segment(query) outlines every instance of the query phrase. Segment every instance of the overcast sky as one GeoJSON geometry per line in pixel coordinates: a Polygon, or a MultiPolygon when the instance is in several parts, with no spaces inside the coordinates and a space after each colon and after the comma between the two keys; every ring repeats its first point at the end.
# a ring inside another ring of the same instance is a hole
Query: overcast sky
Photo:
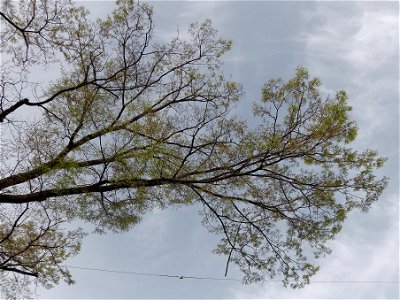
{"type": "MultiPolygon", "coordinates": [[[[239,281],[223,281],[184,279],[133,275],[70,269],[77,283],[73,286],[62,285],[50,290],[38,290],[38,298],[295,298],[362,298],[399,298],[399,88],[398,84],[399,76],[399,2],[272,2],[268,1],[248,2],[218,2],[214,1],[192,2],[154,2],[155,37],[166,39],[173,36],[177,29],[184,31],[189,23],[210,18],[222,36],[233,40],[233,48],[225,57],[224,72],[243,85],[245,93],[237,112],[248,118],[252,102],[260,97],[260,88],[265,81],[274,77],[291,78],[298,66],[308,67],[311,75],[321,77],[324,92],[333,93],[339,89],[347,89],[353,109],[352,115],[359,125],[359,135],[354,147],[358,149],[376,149],[390,160],[378,174],[391,177],[390,184],[379,202],[375,203],[367,215],[356,212],[350,214],[341,233],[330,244],[333,250],[331,255],[320,260],[320,271],[306,288],[299,290],[284,289],[279,282],[270,282],[264,285],[243,286],[239,281]]],[[[84,241],[81,253],[67,263],[72,266],[136,272],[223,278],[226,259],[210,253],[218,239],[202,227],[197,206],[157,211],[145,216],[142,222],[127,234],[90,235],[84,241]]],[[[85,5],[96,15],[103,15],[112,9],[112,2],[84,1],[85,5]]],[[[238,279],[242,276],[232,266],[229,277],[238,279]]]]}

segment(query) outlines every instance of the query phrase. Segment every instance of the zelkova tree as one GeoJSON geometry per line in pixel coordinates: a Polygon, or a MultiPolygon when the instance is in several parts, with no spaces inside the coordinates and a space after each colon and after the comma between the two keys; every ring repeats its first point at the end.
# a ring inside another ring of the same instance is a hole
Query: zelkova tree
{"type": "Polygon", "coordinates": [[[245,283],[262,281],[277,276],[292,287],[302,287],[318,269],[314,258],[331,252],[325,244],[339,232],[348,212],[356,208],[366,211],[386,187],[387,178],[377,179],[372,173],[386,161],[371,150],[356,152],[348,146],[356,138],[357,126],[349,117],[350,107],[344,90],[326,98],[319,93],[320,79],[310,77],[306,69],[300,67],[290,81],[270,80],[262,87],[261,99],[254,104],[253,113],[258,125],[251,126],[234,114],[234,106],[242,95],[239,84],[226,79],[221,71],[221,56],[231,47],[231,42],[218,37],[209,20],[191,25],[187,35],[162,42],[153,40],[152,8],[148,5],[131,1],[117,1],[116,9],[104,20],[90,21],[87,11],[68,2],[32,1],[4,1],[0,15],[2,48],[0,113],[1,145],[0,188],[0,287],[10,292],[27,287],[32,280],[49,288],[63,279],[72,284],[72,279],[63,261],[78,252],[83,233],[63,224],[76,220],[91,222],[99,232],[129,230],[149,209],[200,203],[205,226],[222,237],[214,252],[227,256],[227,267],[234,262],[243,271],[245,283]],[[47,83],[35,79],[39,70],[59,70],[59,77],[47,83]]]}

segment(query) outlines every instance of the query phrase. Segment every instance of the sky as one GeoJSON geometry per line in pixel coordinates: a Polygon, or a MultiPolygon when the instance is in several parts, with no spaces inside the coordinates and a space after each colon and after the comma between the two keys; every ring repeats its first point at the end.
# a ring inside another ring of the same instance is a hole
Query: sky
{"type": "MultiPolygon", "coordinates": [[[[76,284],[72,286],[62,284],[50,290],[38,289],[36,298],[69,299],[155,298],[166,299],[208,298],[321,299],[399,299],[399,293],[399,62],[399,2],[336,1],[332,2],[259,1],[255,2],[223,1],[150,2],[154,6],[155,38],[167,39],[173,36],[177,30],[184,31],[191,22],[210,18],[220,35],[233,40],[233,49],[225,55],[224,73],[243,85],[245,93],[238,107],[238,114],[249,119],[252,102],[260,97],[260,88],[269,79],[279,77],[287,79],[293,76],[298,65],[307,67],[311,75],[321,78],[323,91],[332,94],[344,88],[348,93],[353,110],[350,114],[359,124],[359,135],[353,147],[357,149],[377,149],[382,156],[388,157],[388,163],[376,174],[390,177],[390,184],[378,202],[374,204],[368,214],[352,212],[335,240],[330,242],[332,254],[320,260],[320,270],[307,287],[299,290],[286,289],[278,281],[246,286],[237,281],[182,279],[96,271],[70,268],[76,284]]],[[[89,235],[84,241],[80,254],[67,262],[69,266],[121,271],[219,278],[224,277],[226,258],[211,253],[218,239],[202,226],[197,207],[182,207],[178,209],[156,210],[144,217],[142,222],[125,234],[89,235]]],[[[94,16],[101,16],[112,10],[113,3],[109,1],[86,1],[81,3],[89,8],[94,16]]],[[[242,275],[231,265],[229,278],[240,279],[242,275]]]]}

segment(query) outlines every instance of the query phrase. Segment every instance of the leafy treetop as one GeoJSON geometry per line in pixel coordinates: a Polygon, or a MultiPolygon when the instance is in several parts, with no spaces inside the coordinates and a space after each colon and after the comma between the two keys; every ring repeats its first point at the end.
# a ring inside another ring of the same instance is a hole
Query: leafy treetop
{"type": "Polygon", "coordinates": [[[286,286],[302,287],[318,269],[315,259],[330,252],[326,244],[339,232],[348,212],[356,208],[366,211],[384,190],[388,179],[376,179],[373,173],[386,161],[373,150],[358,152],[349,148],[357,134],[357,126],[349,117],[350,108],[345,90],[324,98],[319,91],[320,80],[310,76],[305,68],[298,68],[293,80],[269,80],[262,89],[261,99],[254,104],[253,113],[259,125],[252,127],[232,113],[242,94],[240,85],[227,79],[221,72],[222,56],[231,46],[232,42],[219,38],[210,21],[191,24],[187,40],[178,36],[167,43],[153,40],[152,8],[146,4],[129,1],[117,1],[116,9],[104,20],[91,21],[86,10],[67,1],[32,1],[4,1],[0,15],[2,23],[2,53],[5,59],[1,67],[0,127],[2,131],[0,175],[0,287],[10,293],[24,290],[32,280],[49,288],[63,279],[72,284],[70,273],[62,262],[79,251],[82,232],[61,224],[75,220],[93,222],[98,232],[128,230],[140,220],[141,215],[156,207],[200,204],[205,226],[222,237],[214,252],[227,256],[226,273],[230,263],[236,263],[243,273],[246,284],[280,276],[286,286]],[[34,68],[50,68],[56,66],[61,70],[59,77],[49,84],[31,80],[34,68]]]}

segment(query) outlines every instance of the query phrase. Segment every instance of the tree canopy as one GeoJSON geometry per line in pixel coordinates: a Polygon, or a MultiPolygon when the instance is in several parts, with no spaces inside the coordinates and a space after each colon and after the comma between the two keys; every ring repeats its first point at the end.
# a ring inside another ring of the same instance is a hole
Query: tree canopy
{"type": "Polygon", "coordinates": [[[255,126],[235,114],[235,105],[243,96],[241,85],[228,79],[221,70],[222,56],[231,48],[231,41],[219,37],[210,20],[191,24],[187,35],[178,35],[169,41],[159,41],[153,35],[152,7],[132,1],[117,1],[116,9],[105,19],[92,21],[87,10],[68,1],[6,1],[0,13],[2,49],[0,107],[1,150],[0,157],[0,287],[11,297],[15,291],[23,293],[32,281],[49,288],[61,280],[72,283],[71,275],[63,264],[67,258],[78,253],[84,231],[71,229],[70,222],[76,220],[91,222],[98,232],[129,230],[140,221],[142,215],[154,208],[195,204],[201,204],[204,226],[222,237],[214,252],[228,256],[226,272],[230,263],[235,263],[243,273],[245,283],[261,282],[269,278],[282,277],[285,285],[301,288],[318,269],[316,258],[331,252],[326,243],[339,232],[348,212],[354,209],[366,211],[384,190],[388,178],[375,178],[374,171],[386,162],[374,150],[356,151],[349,146],[357,136],[357,126],[349,115],[351,109],[345,90],[327,97],[320,92],[320,80],[309,75],[307,69],[299,66],[293,78],[287,81],[276,79],[267,81],[253,107],[255,126]],[[49,83],[34,78],[39,70],[59,70],[59,76],[49,83]]]}

